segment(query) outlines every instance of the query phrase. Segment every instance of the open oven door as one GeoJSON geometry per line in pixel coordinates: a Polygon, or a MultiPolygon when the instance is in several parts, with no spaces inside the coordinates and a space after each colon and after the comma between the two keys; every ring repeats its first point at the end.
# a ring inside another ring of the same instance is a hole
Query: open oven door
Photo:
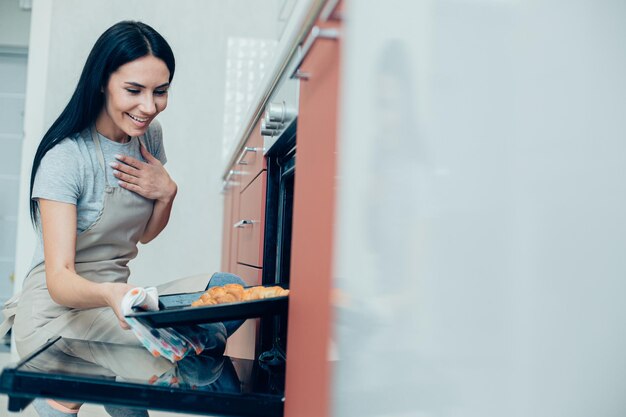
{"type": "Polygon", "coordinates": [[[257,361],[233,358],[223,355],[223,346],[172,363],[162,358],[154,358],[144,347],[98,342],[92,342],[56,337],[17,364],[5,368],[0,375],[0,392],[9,395],[8,409],[13,412],[21,411],[35,398],[42,397],[74,402],[83,402],[186,413],[210,414],[216,416],[255,416],[278,417],[283,416],[284,390],[284,368],[257,361]]]}

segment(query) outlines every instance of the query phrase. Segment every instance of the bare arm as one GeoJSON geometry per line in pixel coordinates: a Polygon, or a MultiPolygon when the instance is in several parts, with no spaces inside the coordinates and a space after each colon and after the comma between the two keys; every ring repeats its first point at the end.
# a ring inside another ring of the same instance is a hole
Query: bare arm
{"type": "Polygon", "coordinates": [[[140,243],[147,243],[159,235],[168,223],[174,199],[177,193],[177,185],[171,178],[159,160],[152,156],[142,144],[140,148],[143,156],[147,162],[143,162],[129,156],[121,155],[117,158],[120,162],[111,165],[117,170],[113,173],[120,181],[120,186],[144,197],[155,201],[153,211],[143,235],[140,239],[140,243]]]}
{"type": "Polygon", "coordinates": [[[154,206],[152,214],[144,232],[140,240],[141,243],[146,244],[155,238],[165,227],[169,221],[173,201],[177,191],[176,187],[173,194],[170,199],[156,200],[154,206]]]}
{"type": "Polygon", "coordinates": [[[74,308],[92,308],[109,306],[114,310],[123,328],[128,328],[123,319],[120,309],[121,301],[125,293],[134,287],[128,284],[120,283],[97,283],[87,280],[76,273],[75,266],[76,236],[76,225],[77,217],[75,205],[48,200],[40,198],[39,203],[41,217],[45,260],[46,282],[50,294],[55,303],[74,308]]]}

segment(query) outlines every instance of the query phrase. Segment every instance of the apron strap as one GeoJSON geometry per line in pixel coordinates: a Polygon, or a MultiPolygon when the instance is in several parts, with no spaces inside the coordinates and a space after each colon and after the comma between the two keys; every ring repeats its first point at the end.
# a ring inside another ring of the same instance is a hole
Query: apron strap
{"type": "Polygon", "coordinates": [[[1,313],[2,323],[0,323],[0,337],[3,337],[9,330],[12,326],[14,322],[15,316],[17,310],[17,306],[21,295],[21,293],[17,293],[7,301],[5,303],[2,309],[1,313]]]}
{"type": "Polygon", "coordinates": [[[108,179],[105,166],[104,158],[99,139],[98,134],[94,125],[90,128],[91,132],[92,139],[95,145],[97,158],[102,169],[103,169],[105,181],[105,185],[109,187],[108,179]]]}
{"type": "Polygon", "coordinates": [[[16,311],[18,309],[16,308],[7,309],[3,310],[2,314],[3,316],[3,320],[0,324],[0,337],[4,337],[12,327],[14,323],[16,311]]]}

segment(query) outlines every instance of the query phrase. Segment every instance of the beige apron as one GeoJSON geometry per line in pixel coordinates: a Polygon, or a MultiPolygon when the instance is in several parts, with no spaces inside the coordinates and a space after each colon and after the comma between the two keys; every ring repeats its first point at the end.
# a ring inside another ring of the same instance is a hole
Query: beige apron
{"type": "MultiPolygon", "coordinates": [[[[145,229],[153,210],[153,201],[120,187],[113,187],[109,185],[106,173],[106,166],[98,137],[93,127],[91,132],[99,163],[105,174],[105,187],[103,207],[98,219],[86,230],[77,236],[75,263],[76,274],[93,282],[127,282],[130,272],[127,264],[138,254],[137,244],[145,229]]],[[[45,264],[43,263],[33,269],[25,279],[23,289],[17,305],[13,329],[18,353],[22,356],[32,351],[52,337],[58,335],[71,338],[118,343],[138,343],[133,334],[120,328],[112,309],[107,307],[90,309],[74,309],[57,304],[51,298],[46,285],[45,264]]]]}

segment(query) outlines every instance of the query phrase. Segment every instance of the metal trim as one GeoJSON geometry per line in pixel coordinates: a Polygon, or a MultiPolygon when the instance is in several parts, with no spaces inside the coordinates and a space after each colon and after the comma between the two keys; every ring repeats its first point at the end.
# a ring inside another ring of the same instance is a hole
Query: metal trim
{"type": "Polygon", "coordinates": [[[256,105],[252,116],[247,123],[240,137],[237,145],[233,150],[221,178],[225,178],[231,168],[235,163],[248,138],[252,132],[257,122],[260,118],[265,110],[266,105],[270,97],[277,87],[282,78],[286,75],[289,64],[308,35],[326,2],[326,0],[313,0],[308,12],[302,23],[301,29],[294,38],[290,48],[278,59],[279,65],[276,66],[272,75],[271,81],[265,88],[263,92],[262,98],[256,105]]]}

